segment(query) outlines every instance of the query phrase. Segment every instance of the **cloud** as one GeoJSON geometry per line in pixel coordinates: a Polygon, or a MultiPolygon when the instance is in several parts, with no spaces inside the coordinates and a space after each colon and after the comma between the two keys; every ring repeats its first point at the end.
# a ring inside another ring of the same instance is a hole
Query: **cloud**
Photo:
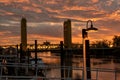
{"type": "Polygon", "coordinates": [[[56,23],[46,22],[44,23],[38,23],[37,25],[33,23],[33,26],[27,25],[29,26],[28,29],[28,34],[38,34],[39,36],[43,35],[41,36],[48,36],[55,37],[59,37],[57,38],[61,37],[62,33],[63,34],[62,30],[63,32],[62,25],[61,23],[56,23]],[[34,27],[34,25],[35,25],[35,26],[34,27]]]}
{"type": "Polygon", "coordinates": [[[90,1],[82,0],[0,0],[0,33],[2,41],[2,43],[12,43],[17,44],[17,41],[15,42],[12,41],[15,39],[15,36],[19,42],[20,40],[20,22],[22,17],[24,17],[27,19],[28,31],[28,37],[30,41],[36,39],[38,38],[41,41],[45,41],[43,40],[48,39],[53,41],[57,40],[56,41],[62,40],[63,34],[63,22],[68,19],[71,19],[72,21],[72,29],[73,43],[74,41],[77,42],[80,38],[81,40],[81,29],[86,27],[86,21],[90,19],[94,21],[94,25],[101,30],[98,33],[94,34],[94,37],[91,36],[92,39],[104,39],[105,37],[102,35],[106,35],[106,39],[107,37],[109,39],[115,34],[119,34],[120,32],[119,33],[120,27],[119,29],[120,17],[120,0],[88,0],[90,1]],[[3,36],[6,36],[10,39],[6,40],[5,39],[7,38],[3,38],[3,36]],[[33,39],[31,37],[34,35],[33,39]]]}
{"type": "Polygon", "coordinates": [[[5,3],[6,5],[6,3],[10,4],[14,2],[17,3],[29,2],[29,0],[0,0],[0,3],[5,3]]]}
{"type": "Polygon", "coordinates": [[[97,4],[100,10],[103,10],[109,13],[111,13],[119,9],[120,3],[119,5],[119,0],[99,0],[101,1],[97,4]]]}
{"type": "Polygon", "coordinates": [[[95,3],[99,2],[99,0],[92,0],[93,3],[95,3]]]}

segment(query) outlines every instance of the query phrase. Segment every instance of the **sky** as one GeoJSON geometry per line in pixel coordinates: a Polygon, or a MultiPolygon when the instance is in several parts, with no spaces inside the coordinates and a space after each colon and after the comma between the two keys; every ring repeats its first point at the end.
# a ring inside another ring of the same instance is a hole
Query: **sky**
{"type": "Polygon", "coordinates": [[[103,40],[112,40],[113,36],[116,35],[120,35],[120,0],[0,0],[0,45],[15,44],[20,44],[20,22],[23,16],[24,17],[27,19],[27,34],[28,44],[30,44],[34,43],[34,40],[38,40],[38,43],[41,43],[45,41],[49,41],[52,43],[58,43],[61,41],[63,41],[63,22],[67,20],[68,19],[70,19],[72,23],[72,42],[75,43],[80,43],[82,42],[82,38],[81,33],[82,29],[86,28],[86,25],[88,20],[92,20],[93,22],[94,27],[98,28],[99,29],[98,32],[93,33],[89,33],[88,32],[90,41],[103,40]]]}

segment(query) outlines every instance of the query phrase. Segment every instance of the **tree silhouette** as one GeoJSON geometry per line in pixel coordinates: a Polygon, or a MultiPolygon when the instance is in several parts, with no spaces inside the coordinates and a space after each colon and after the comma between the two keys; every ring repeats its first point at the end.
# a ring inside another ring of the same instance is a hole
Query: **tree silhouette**
{"type": "Polygon", "coordinates": [[[113,47],[120,47],[120,36],[115,35],[113,38],[113,47]]]}
{"type": "Polygon", "coordinates": [[[97,41],[92,43],[91,47],[94,48],[109,48],[111,43],[112,42],[107,40],[103,40],[101,41],[97,41]]]}

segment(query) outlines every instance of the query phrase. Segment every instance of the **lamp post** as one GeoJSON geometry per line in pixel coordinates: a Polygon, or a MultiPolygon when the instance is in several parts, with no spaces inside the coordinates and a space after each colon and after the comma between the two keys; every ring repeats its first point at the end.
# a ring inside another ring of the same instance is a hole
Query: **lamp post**
{"type": "Polygon", "coordinates": [[[87,40],[88,35],[88,31],[95,31],[99,29],[93,27],[93,24],[91,20],[88,20],[86,25],[86,29],[82,29],[82,33],[83,43],[83,65],[84,71],[83,69],[84,75],[84,80],[89,80],[91,78],[91,75],[90,70],[86,70],[89,69],[90,69],[90,56],[88,51],[89,49],[89,40],[87,40]],[[88,26],[89,21],[90,22],[91,23],[89,28],[88,26]],[[86,57],[87,55],[87,59],[86,57]],[[89,72],[88,73],[88,71],[89,71],[89,72]],[[88,78],[89,78],[89,79],[88,79],[88,78]]]}

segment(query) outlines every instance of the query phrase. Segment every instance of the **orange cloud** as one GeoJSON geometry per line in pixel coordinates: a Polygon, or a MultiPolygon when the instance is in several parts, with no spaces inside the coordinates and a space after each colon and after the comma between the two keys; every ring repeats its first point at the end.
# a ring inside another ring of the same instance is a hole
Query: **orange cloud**
{"type": "Polygon", "coordinates": [[[64,6],[64,10],[84,10],[85,11],[90,10],[94,10],[98,9],[94,6],[84,7],[86,6],[73,6],[69,7],[71,6],[67,7],[69,6],[64,6]]]}
{"type": "Polygon", "coordinates": [[[5,35],[5,37],[1,36],[0,38],[1,40],[0,41],[0,45],[12,45],[15,44],[13,45],[20,44],[20,36],[9,36],[5,35]]]}
{"type": "Polygon", "coordinates": [[[27,6],[24,6],[23,9],[25,11],[32,11],[37,13],[41,13],[42,12],[39,8],[27,6]]]}
{"type": "Polygon", "coordinates": [[[9,32],[4,32],[0,32],[0,36],[3,36],[7,33],[9,34],[9,32]]]}
{"type": "Polygon", "coordinates": [[[0,10],[1,14],[0,15],[4,15],[2,16],[7,15],[14,15],[14,13],[8,11],[2,10],[0,10]]]}
{"type": "Polygon", "coordinates": [[[6,12],[7,15],[14,15],[14,13],[10,12],[6,12]]]}
{"type": "Polygon", "coordinates": [[[28,28],[28,43],[34,43],[34,40],[38,40],[39,42],[43,42],[47,40],[52,42],[56,42],[60,43],[58,42],[64,39],[61,36],[63,32],[59,32],[63,24],[64,20],[69,19],[70,19],[77,22],[82,21],[79,25],[75,24],[77,25],[71,26],[74,28],[73,35],[73,42],[82,42],[81,32],[82,28],[85,28],[86,22],[84,22],[90,19],[97,22],[96,23],[95,26],[97,25],[98,28],[100,28],[98,32],[91,35],[91,32],[89,35],[90,40],[107,39],[111,39],[114,35],[115,34],[120,34],[119,30],[120,30],[119,26],[120,14],[120,8],[117,8],[117,0],[109,0],[105,1],[101,0],[91,0],[87,1],[83,0],[79,1],[81,0],[0,0],[1,5],[0,6],[0,19],[1,17],[0,23],[1,25],[0,30],[0,37],[1,41],[0,43],[3,43],[4,41],[4,44],[8,43],[15,44],[20,42],[20,30],[19,32],[20,26],[20,19],[23,14],[24,14],[27,20],[28,28]],[[29,23],[29,21],[30,21],[31,22],[37,22],[33,24],[29,23]],[[63,22],[59,24],[53,22],[58,22],[63,22]],[[75,27],[80,27],[76,29],[75,27]],[[7,30],[8,30],[8,32],[4,32],[7,30]],[[17,23],[13,23],[15,22],[19,22],[17,23]],[[111,2],[114,1],[113,3],[111,2]],[[10,22],[11,21],[12,21],[14,22],[10,22]],[[54,27],[57,26],[59,27],[54,27]],[[31,16],[32,14],[32,18],[31,16]],[[19,38],[18,36],[19,34],[19,38]]]}
{"type": "Polygon", "coordinates": [[[46,2],[45,0],[46,4],[52,4],[53,5],[58,3],[54,0],[46,0],[46,2]]]}
{"type": "Polygon", "coordinates": [[[97,3],[99,0],[92,0],[93,3],[97,3]]]}
{"type": "Polygon", "coordinates": [[[107,18],[115,20],[120,20],[120,10],[118,10],[116,11],[111,14],[109,14],[109,17],[107,18]]]}
{"type": "Polygon", "coordinates": [[[0,0],[0,2],[4,3],[8,3],[17,2],[21,3],[24,2],[29,2],[29,0],[0,0]]]}
{"type": "Polygon", "coordinates": [[[9,0],[0,0],[0,2],[5,3],[9,2],[9,0]]]}
{"type": "Polygon", "coordinates": [[[45,8],[47,11],[52,12],[59,13],[63,10],[54,10],[48,7],[49,8],[45,8]]]}
{"type": "Polygon", "coordinates": [[[34,44],[34,40],[38,40],[39,43],[42,43],[46,41],[46,40],[51,42],[52,43],[60,43],[58,42],[63,41],[62,37],[60,38],[53,37],[41,35],[33,34],[28,34],[28,44],[32,44],[30,43],[34,44]]]}

